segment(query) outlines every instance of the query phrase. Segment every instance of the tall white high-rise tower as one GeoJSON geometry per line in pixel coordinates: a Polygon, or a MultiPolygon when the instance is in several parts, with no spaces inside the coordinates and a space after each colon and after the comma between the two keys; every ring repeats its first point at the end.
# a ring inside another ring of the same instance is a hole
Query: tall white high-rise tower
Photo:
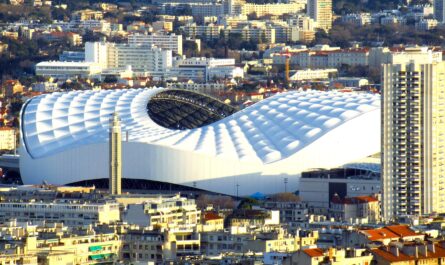
{"type": "Polygon", "coordinates": [[[392,220],[400,216],[415,215],[420,215],[445,212],[445,62],[427,63],[416,61],[400,64],[387,64],[383,66],[382,87],[382,165],[383,216],[387,220],[392,220]]]}

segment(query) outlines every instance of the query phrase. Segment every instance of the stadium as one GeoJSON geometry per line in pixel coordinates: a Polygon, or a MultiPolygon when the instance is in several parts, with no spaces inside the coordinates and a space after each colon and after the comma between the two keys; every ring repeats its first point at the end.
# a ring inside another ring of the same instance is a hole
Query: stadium
{"type": "Polygon", "coordinates": [[[366,93],[348,93],[309,91],[295,91],[278,94],[239,111],[213,98],[192,91],[160,88],[60,92],[38,96],[27,101],[22,108],[21,121],[20,173],[24,184],[39,184],[44,181],[51,184],[64,184],[108,177],[108,133],[110,116],[116,111],[121,119],[123,137],[122,148],[123,178],[144,179],[191,186],[227,194],[250,194],[257,191],[270,193],[283,191],[283,179],[288,178],[288,190],[297,188],[299,173],[306,169],[335,167],[380,152],[380,96],[366,93]]]}

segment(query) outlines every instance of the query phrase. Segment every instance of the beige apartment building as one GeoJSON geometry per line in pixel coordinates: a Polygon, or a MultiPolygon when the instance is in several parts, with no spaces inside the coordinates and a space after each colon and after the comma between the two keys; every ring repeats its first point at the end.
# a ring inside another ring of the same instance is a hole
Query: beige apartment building
{"type": "Polygon", "coordinates": [[[382,75],[382,159],[383,215],[386,220],[391,220],[403,215],[418,215],[445,212],[445,62],[427,63],[420,61],[413,61],[403,64],[384,64],[382,75]]]}
{"type": "Polygon", "coordinates": [[[332,0],[308,0],[307,5],[307,13],[310,17],[314,19],[317,24],[317,28],[322,29],[326,31],[329,31],[332,27],[332,0]]]}
{"type": "Polygon", "coordinates": [[[0,150],[14,150],[16,147],[16,145],[15,140],[16,142],[15,134],[15,130],[14,128],[6,127],[0,127],[0,150]]]}

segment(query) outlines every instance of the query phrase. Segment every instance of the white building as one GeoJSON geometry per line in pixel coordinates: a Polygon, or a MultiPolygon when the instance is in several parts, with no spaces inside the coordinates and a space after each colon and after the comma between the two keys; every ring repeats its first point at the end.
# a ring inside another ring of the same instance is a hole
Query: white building
{"type": "Polygon", "coordinates": [[[332,15],[333,11],[332,10],[332,0],[308,0],[307,3],[307,13],[310,17],[314,19],[317,24],[317,28],[327,31],[329,31],[332,27],[333,16],[332,15]]]}
{"type": "Polygon", "coordinates": [[[416,216],[445,212],[445,66],[445,62],[431,63],[425,61],[418,60],[400,64],[385,64],[382,73],[383,108],[382,123],[382,172],[383,194],[383,212],[385,220],[392,220],[398,217],[410,215],[416,216]]]}
{"type": "Polygon", "coordinates": [[[435,19],[421,19],[416,23],[416,27],[418,30],[427,31],[436,28],[438,24],[438,21],[435,19]]]}
{"type": "Polygon", "coordinates": [[[333,76],[333,75],[337,75],[338,71],[337,69],[313,69],[315,70],[309,69],[305,69],[307,70],[297,70],[295,74],[290,77],[290,80],[294,81],[313,80],[326,80],[333,76]]]}
{"type": "Polygon", "coordinates": [[[231,79],[237,77],[243,77],[244,73],[242,69],[238,67],[235,67],[235,59],[229,59],[201,58],[195,57],[193,58],[180,59],[171,70],[171,76],[176,77],[180,80],[191,80],[195,81],[206,82],[213,79],[226,78],[231,79]]]}
{"type": "Polygon", "coordinates": [[[80,77],[85,78],[98,74],[102,71],[102,67],[98,64],[91,62],[76,62],[54,61],[45,61],[36,64],[36,75],[40,76],[44,76],[64,79],[80,77]]]}
{"type": "Polygon", "coordinates": [[[172,51],[150,46],[141,45],[121,44],[102,42],[87,42],[85,45],[85,58],[86,62],[92,62],[101,65],[103,69],[125,69],[130,65],[133,71],[138,75],[165,76],[168,68],[172,67],[172,51]]]}
{"type": "Polygon", "coordinates": [[[170,50],[179,55],[182,55],[183,51],[182,52],[183,40],[182,35],[170,34],[169,35],[165,34],[153,34],[149,35],[141,34],[135,33],[137,34],[130,34],[128,37],[128,44],[132,45],[155,46],[164,50],[170,50]]]}
{"type": "Polygon", "coordinates": [[[236,195],[237,185],[240,194],[251,194],[258,191],[272,193],[283,190],[283,177],[289,177],[288,190],[296,189],[298,174],[308,168],[335,167],[380,152],[380,95],[362,93],[344,93],[311,91],[305,92],[294,91],[270,97],[232,115],[235,110],[219,101],[187,90],[169,90],[162,88],[136,89],[89,91],[76,91],[41,95],[30,100],[22,107],[20,172],[24,183],[41,183],[44,179],[53,184],[61,184],[90,179],[108,177],[108,122],[110,113],[117,112],[121,119],[122,131],[129,131],[128,141],[122,142],[123,176],[127,178],[156,180],[192,186],[236,195]],[[167,108],[171,111],[158,111],[167,108]],[[185,114],[184,109],[191,110],[185,114]]]}
{"type": "Polygon", "coordinates": [[[14,128],[6,127],[0,127],[0,150],[14,150],[16,147],[16,131],[14,128]]]}
{"type": "Polygon", "coordinates": [[[101,203],[91,202],[87,203],[65,202],[60,202],[56,201],[51,203],[27,202],[0,202],[0,220],[3,222],[15,219],[20,222],[34,222],[47,220],[51,220],[54,222],[62,222],[66,225],[71,226],[78,226],[91,224],[95,223],[104,224],[112,223],[120,220],[119,204],[114,202],[105,202],[101,203]]]}

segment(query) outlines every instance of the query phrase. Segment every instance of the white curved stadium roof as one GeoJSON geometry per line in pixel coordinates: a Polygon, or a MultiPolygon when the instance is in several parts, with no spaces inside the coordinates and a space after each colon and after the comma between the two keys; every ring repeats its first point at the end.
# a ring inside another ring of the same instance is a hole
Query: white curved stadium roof
{"type": "MultiPolygon", "coordinates": [[[[362,158],[357,156],[371,155],[379,150],[379,139],[380,96],[366,93],[345,93],[312,91],[283,93],[266,99],[223,119],[200,128],[183,130],[173,130],[162,127],[153,121],[147,113],[147,106],[151,97],[167,89],[161,88],[143,89],[89,91],[78,91],[47,94],[36,97],[27,102],[22,111],[22,137],[27,157],[21,163],[22,178],[31,179],[39,178],[26,166],[38,166],[47,161],[57,164],[57,157],[69,152],[72,162],[78,158],[70,154],[79,148],[101,144],[106,144],[108,140],[109,117],[116,111],[121,119],[123,136],[127,130],[129,134],[128,143],[145,143],[148,148],[163,148],[170,151],[169,156],[176,157],[177,153],[186,153],[221,160],[227,159],[240,164],[248,163],[258,170],[258,165],[268,165],[290,159],[300,152],[308,159],[308,152],[312,145],[323,158],[319,146],[324,146],[327,150],[332,146],[330,153],[338,151],[340,157],[357,159],[362,158]],[[356,144],[367,140],[361,150],[354,150],[346,145],[353,142],[356,149],[361,149],[356,144]],[[358,139],[337,139],[342,135],[358,139]],[[338,132],[338,136],[334,136],[333,131],[343,126],[338,132]],[[340,150],[339,146],[346,143],[345,150],[340,150]],[[326,143],[321,141],[326,138],[326,143]]],[[[199,179],[224,177],[224,169],[209,164],[203,173],[196,169],[188,175],[181,172],[174,176],[169,172],[167,181],[189,184],[190,174],[199,179]]],[[[81,176],[87,178],[98,177],[99,172],[92,176],[85,176],[85,172],[72,175],[72,180],[81,176]]],[[[45,168],[47,177],[53,174],[62,174],[60,170],[56,172],[48,166],[45,168]]],[[[327,165],[349,162],[335,157],[327,165]]],[[[152,172],[152,168],[146,170],[150,176],[137,176],[147,178],[164,171],[152,172]]],[[[320,161],[309,167],[324,167],[324,161],[320,161]]],[[[253,170],[244,170],[238,166],[243,175],[253,170]]],[[[294,165],[299,161],[291,161],[285,165],[294,165]]],[[[281,168],[279,172],[287,174],[286,168],[281,168]]],[[[149,156],[147,151],[131,151],[144,152],[143,156],[149,156]]],[[[158,159],[159,151],[151,160],[158,159]]],[[[235,174],[237,169],[233,169],[230,174],[235,174]]],[[[178,161],[183,158],[178,154],[178,161]]],[[[163,175],[156,178],[165,179],[163,175]]],[[[317,154],[312,159],[317,160],[317,154]]]]}

